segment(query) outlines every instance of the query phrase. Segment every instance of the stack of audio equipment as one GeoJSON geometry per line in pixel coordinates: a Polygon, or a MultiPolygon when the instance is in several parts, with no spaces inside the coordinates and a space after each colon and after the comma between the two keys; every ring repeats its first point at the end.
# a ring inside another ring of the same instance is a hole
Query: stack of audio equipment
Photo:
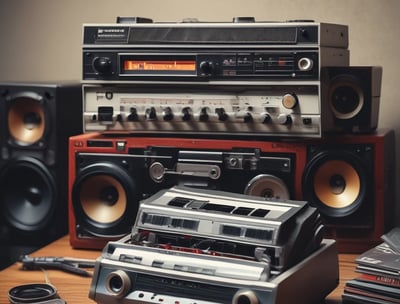
{"type": "Polygon", "coordinates": [[[349,66],[348,26],[302,20],[282,22],[257,22],[252,18],[236,18],[231,22],[197,22],[193,20],[158,23],[146,18],[118,18],[117,24],[84,24],[83,29],[82,67],[83,71],[83,134],[70,138],[69,159],[69,226],[71,246],[81,248],[103,248],[107,242],[117,240],[128,233],[136,217],[140,201],[163,189],[177,185],[226,191],[277,199],[305,200],[320,211],[328,238],[335,238],[341,252],[359,252],[371,247],[392,224],[394,203],[394,131],[378,129],[378,121],[382,68],[374,66],[349,66]]]}

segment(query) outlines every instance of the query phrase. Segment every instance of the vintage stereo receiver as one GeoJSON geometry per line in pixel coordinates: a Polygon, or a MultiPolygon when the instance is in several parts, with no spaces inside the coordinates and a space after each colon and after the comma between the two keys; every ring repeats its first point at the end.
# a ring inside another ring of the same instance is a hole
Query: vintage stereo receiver
{"type": "Polygon", "coordinates": [[[267,261],[272,274],[278,274],[303,259],[320,246],[323,228],[318,210],[304,201],[268,199],[223,191],[203,189],[195,189],[188,187],[176,186],[169,189],[162,190],[145,200],[141,202],[132,232],[132,242],[145,246],[174,246],[180,248],[193,248],[219,255],[233,255],[247,259],[263,261],[267,261]]]}
{"type": "Polygon", "coordinates": [[[339,132],[344,133],[369,133],[377,127],[378,120],[382,71],[382,67],[353,66],[351,67],[329,67],[322,69],[322,81],[284,82],[275,83],[267,82],[238,82],[234,85],[213,85],[203,86],[178,83],[167,86],[162,86],[153,84],[124,86],[100,85],[83,85],[84,103],[84,131],[89,132],[140,133],[206,135],[216,134],[273,137],[321,137],[325,133],[339,132]]]}
{"type": "Polygon", "coordinates": [[[144,18],[118,18],[117,24],[83,24],[83,82],[88,83],[116,83],[156,81],[167,83],[178,80],[185,81],[206,82],[210,81],[270,79],[275,80],[317,80],[320,76],[320,68],[326,66],[345,66],[349,64],[348,38],[348,26],[308,21],[268,22],[256,22],[252,19],[235,18],[233,22],[185,22],[153,22],[144,18]]]}
{"type": "Polygon", "coordinates": [[[321,130],[319,91],[319,83],[312,84],[308,82],[301,85],[283,85],[257,86],[253,84],[231,86],[227,87],[209,86],[203,87],[183,85],[175,85],[168,87],[107,86],[95,85],[84,85],[84,131],[139,133],[189,134],[230,134],[256,136],[320,136],[321,130]]]}
{"type": "Polygon", "coordinates": [[[107,241],[119,238],[129,232],[135,220],[140,200],[150,196],[158,191],[177,185],[219,190],[276,199],[301,199],[302,193],[301,176],[305,166],[307,149],[304,144],[262,141],[216,139],[125,136],[118,137],[99,133],[88,133],[70,138],[69,159],[69,178],[70,238],[72,246],[87,248],[103,248],[107,241]]]}
{"type": "Polygon", "coordinates": [[[96,264],[89,297],[99,303],[153,303],[157,302],[176,303],[290,303],[296,299],[295,303],[314,303],[321,300],[337,286],[338,271],[337,254],[335,240],[322,240],[321,227],[317,210],[300,201],[265,200],[244,195],[239,195],[221,191],[195,190],[185,187],[174,187],[157,193],[143,202],[140,208],[138,219],[133,227],[132,234],[127,236],[116,242],[109,242],[96,264]],[[307,278],[318,281],[318,288],[310,292],[310,283],[307,278]],[[168,245],[162,242],[163,238],[158,237],[159,232],[169,239],[168,245]],[[137,240],[144,236],[143,226],[147,231],[146,240],[137,240]],[[288,261],[287,265],[277,265],[275,261],[288,261]],[[189,244],[192,239],[197,239],[197,243],[189,244]],[[246,251],[253,254],[242,254],[246,251]]]}

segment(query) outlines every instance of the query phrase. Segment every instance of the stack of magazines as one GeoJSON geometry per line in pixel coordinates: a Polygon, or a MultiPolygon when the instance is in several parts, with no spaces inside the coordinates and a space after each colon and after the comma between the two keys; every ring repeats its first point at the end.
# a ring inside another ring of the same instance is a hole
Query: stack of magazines
{"type": "Polygon", "coordinates": [[[367,251],[360,255],[355,261],[357,265],[356,270],[360,275],[356,278],[346,282],[343,295],[343,303],[349,304],[368,303],[391,304],[400,302],[400,249],[397,245],[392,243],[393,238],[389,239],[385,236],[381,238],[386,241],[367,251]]]}

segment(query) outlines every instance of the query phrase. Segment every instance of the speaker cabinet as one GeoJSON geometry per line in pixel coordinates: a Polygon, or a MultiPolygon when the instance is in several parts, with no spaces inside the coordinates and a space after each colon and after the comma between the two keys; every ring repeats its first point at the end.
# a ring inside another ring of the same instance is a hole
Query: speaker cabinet
{"type": "Polygon", "coordinates": [[[380,95],[381,91],[382,67],[376,66],[348,66],[344,67],[326,67],[321,69],[321,82],[322,118],[322,129],[332,132],[361,133],[368,133],[374,131],[377,127],[378,123],[380,95]]]}
{"type": "Polygon", "coordinates": [[[82,92],[80,84],[59,84],[1,83],[0,88],[0,112],[1,116],[0,143],[1,147],[0,162],[0,240],[3,246],[28,246],[39,247],[67,233],[68,223],[67,213],[68,167],[68,137],[82,132],[82,92]]]}
{"type": "Polygon", "coordinates": [[[380,242],[380,236],[393,227],[395,211],[394,199],[395,173],[394,132],[390,130],[380,130],[372,134],[346,135],[341,136],[337,135],[327,136],[323,140],[314,141],[308,144],[307,163],[303,175],[303,198],[319,209],[326,227],[326,237],[336,238],[340,252],[360,252],[364,251],[380,242]]]}

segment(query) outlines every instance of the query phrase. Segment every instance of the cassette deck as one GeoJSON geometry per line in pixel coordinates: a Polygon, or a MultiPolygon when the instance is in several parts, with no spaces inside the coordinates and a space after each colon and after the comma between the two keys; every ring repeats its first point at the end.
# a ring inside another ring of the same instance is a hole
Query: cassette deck
{"type": "Polygon", "coordinates": [[[157,302],[172,303],[250,303],[254,304],[291,303],[295,299],[297,303],[313,303],[322,300],[337,284],[338,273],[336,243],[332,240],[322,240],[321,226],[317,210],[305,202],[282,200],[264,200],[245,195],[239,195],[221,191],[201,190],[178,186],[163,190],[147,199],[141,204],[138,219],[132,229],[132,233],[115,242],[109,242],[103,250],[102,256],[97,260],[90,290],[89,297],[99,303],[153,303],[157,302]],[[208,223],[219,223],[222,218],[226,225],[236,225],[244,230],[259,230],[254,234],[258,239],[255,249],[250,238],[236,244],[253,252],[253,256],[239,257],[235,254],[236,246],[225,246],[225,252],[215,251],[210,244],[215,238],[220,242],[229,243],[233,240],[227,230],[208,223]],[[162,225],[166,230],[166,234],[184,239],[199,237],[205,245],[205,249],[193,244],[175,248],[163,245],[159,238],[151,235],[158,232],[162,225]],[[309,279],[318,280],[319,288],[310,293],[309,279]],[[260,231],[273,227],[274,232],[269,239],[260,231]],[[137,238],[143,231],[148,229],[145,241],[137,238]],[[197,221],[199,225],[184,225],[192,220],[197,221]],[[270,210],[266,213],[258,214],[258,209],[270,210]],[[150,222],[146,221],[151,212],[154,216],[150,222]],[[215,206],[208,209],[207,205],[215,206]]]}

